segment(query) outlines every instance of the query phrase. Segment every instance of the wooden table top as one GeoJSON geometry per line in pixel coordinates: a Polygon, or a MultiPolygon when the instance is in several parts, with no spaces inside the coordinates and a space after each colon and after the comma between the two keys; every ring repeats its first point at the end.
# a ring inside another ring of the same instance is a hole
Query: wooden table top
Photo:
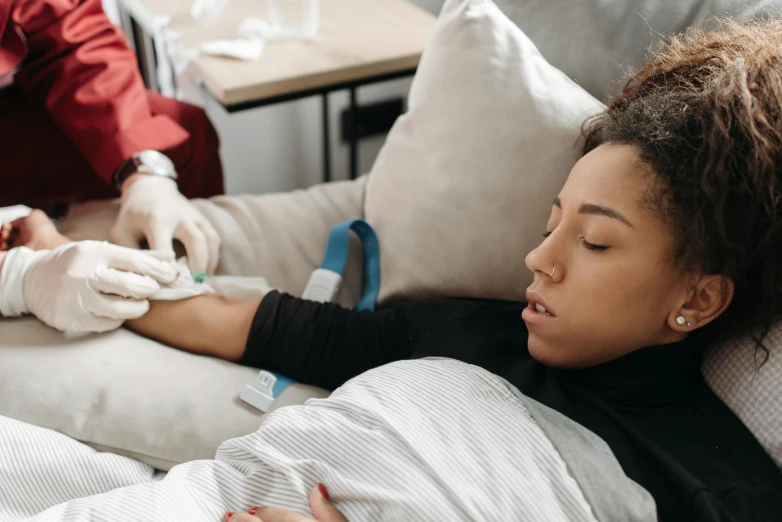
{"type": "MultiPolygon", "coordinates": [[[[261,56],[256,61],[244,61],[228,58],[202,56],[197,59],[197,68],[207,88],[221,102],[227,106],[252,102],[403,71],[415,68],[435,25],[435,17],[406,0],[320,0],[319,33],[311,40],[281,40],[268,42],[261,56]]],[[[133,0],[142,4],[151,15],[171,15],[169,29],[179,34],[179,41],[185,48],[196,49],[205,41],[237,38],[240,21],[249,16],[268,20],[266,0],[232,0],[218,16],[204,23],[193,20],[188,12],[193,0],[133,0]]]]}

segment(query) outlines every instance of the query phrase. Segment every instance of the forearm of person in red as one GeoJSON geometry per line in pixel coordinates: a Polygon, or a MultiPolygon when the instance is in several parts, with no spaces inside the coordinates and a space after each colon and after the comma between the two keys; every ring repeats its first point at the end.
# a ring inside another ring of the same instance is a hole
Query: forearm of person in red
{"type": "Polygon", "coordinates": [[[167,115],[152,115],[143,81],[137,69],[135,54],[128,46],[124,37],[105,15],[100,0],[26,0],[15,2],[12,13],[13,22],[20,28],[27,41],[28,53],[16,76],[16,83],[29,99],[44,106],[53,119],[98,173],[110,184],[113,172],[121,162],[140,150],[146,149],[165,150],[178,146],[188,139],[188,133],[167,115]]]}
{"type": "Polygon", "coordinates": [[[219,258],[220,238],[205,217],[187,199],[193,197],[209,197],[223,192],[223,179],[218,150],[219,137],[202,109],[146,91],[137,67],[135,55],[118,29],[106,17],[100,0],[0,0],[0,74],[17,64],[13,85],[0,93],[0,155],[7,174],[14,173],[13,194],[2,194],[10,204],[40,201],[50,213],[73,202],[121,196],[120,209],[110,233],[112,242],[137,249],[145,240],[151,248],[173,253],[173,239],[183,242],[192,270],[214,272],[219,258]],[[17,48],[22,41],[27,49],[17,48]]]}

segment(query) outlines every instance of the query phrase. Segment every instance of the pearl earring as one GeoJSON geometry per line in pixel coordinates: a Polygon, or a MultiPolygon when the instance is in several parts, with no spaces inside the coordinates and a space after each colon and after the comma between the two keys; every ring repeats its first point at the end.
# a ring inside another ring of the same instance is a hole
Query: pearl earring
{"type": "Polygon", "coordinates": [[[678,316],[676,319],[676,323],[679,325],[683,325],[685,322],[686,321],[684,317],[682,316],[678,316]]]}

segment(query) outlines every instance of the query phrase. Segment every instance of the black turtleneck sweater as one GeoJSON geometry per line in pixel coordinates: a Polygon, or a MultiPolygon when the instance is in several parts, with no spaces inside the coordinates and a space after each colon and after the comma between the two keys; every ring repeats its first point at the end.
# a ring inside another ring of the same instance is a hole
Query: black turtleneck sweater
{"type": "Polygon", "coordinates": [[[272,292],[264,298],[255,316],[241,363],[283,373],[301,382],[332,389],[366,370],[397,360],[433,356],[447,357],[478,365],[508,380],[527,396],[549,406],[594,432],[608,444],[628,477],[647,489],[656,501],[659,521],[782,521],[782,474],[751,434],[706,385],[699,371],[699,348],[687,342],[646,348],[600,366],[581,370],[560,370],[541,365],[528,354],[526,326],[520,316],[525,304],[499,301],[446,299],[410,302],[385,307],[375,312],[358,312],[330,304],[319,304],[272,292]]]}

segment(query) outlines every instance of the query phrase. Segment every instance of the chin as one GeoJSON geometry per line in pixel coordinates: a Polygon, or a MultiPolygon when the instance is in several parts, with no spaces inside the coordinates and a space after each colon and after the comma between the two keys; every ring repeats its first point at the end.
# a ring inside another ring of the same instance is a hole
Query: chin
{"type": "Polygon", "coordinates": [[[546,366],[556,368],[572,368],[579,367],[567,355],[568,351],[566,347],[558,346],[554,343],[546,341],[530,333],[528,340],[528,350],[533,359],[546,366]]]}
{"type": "Polygon", "coordinates": [[[553,364],[555,357],[553,357],[555,352],[549,344],[530,333],[528,340],[528,350],[533,359],[534,359],[538,362],[547,366],[556,366],[553,364]]]}

